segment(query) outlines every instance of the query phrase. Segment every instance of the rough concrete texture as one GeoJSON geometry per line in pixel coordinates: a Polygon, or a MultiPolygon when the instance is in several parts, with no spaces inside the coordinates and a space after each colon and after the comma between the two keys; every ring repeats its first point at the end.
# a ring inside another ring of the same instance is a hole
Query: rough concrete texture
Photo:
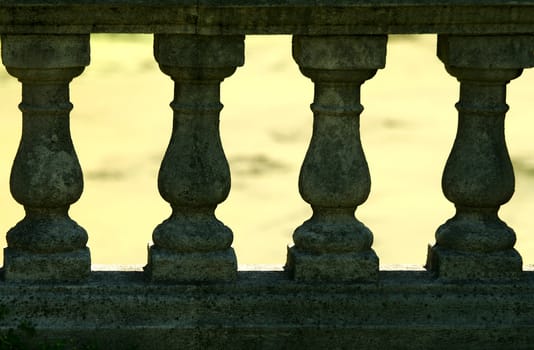
{"type": "Polygon", "coordinates": [[[4,257],[5,279],[10,280],[79,280],[85,278],[90,270],[90,256],[86,245],[88,237],[86,231],[68,216],[68,207],[82,196],[83,176],[70,136],[69,115],[72,105],[69,101],[69,82],[80,74],[89,62],[89,35],[2,35],[2,59],[9,73],[18,78],[22,83],[22,102],[19,106],[23,114],[23,129],[22,138],[12,167],[10,186],[14,198],[25,207],[26,217],[7,233],[8,248],[4,257]]]}
{"type": "Polygon", "coordinates": [[[371,182],[369,171],[360,141],[359,126],[359,116],[363,109],[360,103],[360,85],[375,74],[377,68],[384,67],[385,63],[387,37],[383,36],[293,36],[293,56],[303,74],[312,79],[315,85],[314,101],[311,107],[314,115],[314,122],[312,138],[302,166],[299,178],[299,188],[303,199],[312,205],[313,216],[294,231],[293,239],[295,246],[289,249],[286,267],[297,280],[337,280],[350,281],[375,278],[378,270],[378,258],[371,248],[373,237],[371,231],[354,217],[355,208],[364,202],[369,195],[371,182]]]}
{"type": "Polygon", "coordinates": [[[456,207],[456,215],[437,229],[436,236],[436,245],[429,250],[428,267],[436,272],[441,277],[454,279],[510,277],[517,276],[521,270],[522,260],[518,252],[513,249],[516,239],[514,231],[498,218],[498,208],[511,198],[514,191],[514,175],[504,136],[504,118],[508,107],[506,103],[506,84],[521,74],[523,67],[533,66],[534,57],[523,52],[532,52],[534,36],[495,36],[489,37],[444,35],[438,37],[438,55],[445,65],[448,72],[460,81],[460,100],[456,106],[459,113],[458,131],[443,174],[442,185],[444,194],[456,207]]]}
{"type": "Polygon", "coordinates": [[[93,272],[88,281],[82,284],[51,284],[45,285],[0,283],[0,333],[5,334],[10,328],[26,342],[37,344],[65,344],[64,348],[120,349],[421,349],[467,349],[504,350],[531,349],[534,341],[533,309],[534,277],[532,272],[524,272],[520,281],[485,283],[470,281],[459,284],[441,282],[425,271],[381,271],[376,283],[296,283],[282,272],[239,272],[236,282],[229,283],[191,284],[152,284],[145,282],[141,272],[93,272]]]}
{"type": "Polygon", "coordinates": [[[173,214],[155,229],[153,235],[154,246],[149,249],[147,271],[152,281],[198,281],[235,279],[237,264],[235,254],[230,247],[233,239],[232,231],[215,217],[214,212],[217,205],[227,198],[230,188],[230,173],[219,135],[219,113],[221,109],[219,86],[223,79],[232,74],[236,68],[244,63],[244,36],[159,35],[154,36],[154,54],[163,72],[169,75],[175,82],[174,100],[171,104],[174,114],[172,135],[159,172],[158,185],[162,197],[171,204],[173,214]]]}

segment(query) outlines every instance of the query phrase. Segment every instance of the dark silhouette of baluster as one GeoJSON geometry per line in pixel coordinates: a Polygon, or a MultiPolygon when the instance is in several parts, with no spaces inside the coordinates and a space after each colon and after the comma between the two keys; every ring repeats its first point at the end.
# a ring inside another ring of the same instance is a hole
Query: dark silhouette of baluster
{"type": "Polygon", "coordinates": [[[534,60],[532,53],[534,38],[527,36],[443,36],[438,38],[438,55],[445,65],[448,72],[460,81],[460,99],[456,106],[459,113],[457,135],[443,174],[442,184],[444,195],[456,206],[456,215],[440,226],[436,233],[436,244],[429,252],[427,267],[446,279],[515,277],[522,270],[522,260],[518,252],[513,248],[516,240],[515,232],[498,217],[498,209],[512,197],[514,190],[514,174],[504,137],[504,118],[508,107],[506,103],[506,84],[521,74],[523,67],[531,66],[534,60]]]}
{"type": "Polygon", "coordinates": [[[367,164],[361,145],[359,131],[359,116],[363,109],[360,103],[360,85],[375,75],[377,69],[385,66],[387,36],[293,36],[293,56],[303,74],[315,83],[315,97],[311,108],[314,115],[313,136],[300,172],[299,185],[302,198],[312,206],[313,216],[296,229],[293,236],[294,246],[289,248],[286,268],[298,280],[321,280],[346,281],[376,278],[378,270],[378,258],[371,247],[373,239],[371,231],[354,216],[355,209],[366,200],[369,194],[371,181],[367,164]]]}
{"type": "Polygon", "coordinates": [[[12,170],[10,184],[13,197],[25,207],[26,217],[7,233],[8,246],[4,252],[4,271],[6,280],[57,280],[74,281],[84,279],[90,271],[90,254],[86,244],[88,238],[86,231],[68,216],[69,206],[80,198],[83,187],[82,172],[70,136],[69,113],[72,108],[69,98],[69,82],[80,74],[90,62],[89,35],[2,35],[2,59],[9,73],[18,78],[22,85],[22,102],[19,107],[23,114],[23,124],[22,137],[12,170]]]}
{"type": "Polygon", "coordinates": [[[231,246],[233,235],[231,230],[215,217],[214,212],[217,205],[226,199],[230,189],[230,172],[222,147],[219,134],[219,113],[223,106],[220,102],[220,83],[234,72],[236,68],[244,63],[244,36],[160,35],[155,35],[154,52],[161,70],[175,81],[175,95],[171,106],[174,112],[172,136],[160,169],[158,184],[161,195],[172,207],[172,215],[156,228],[153,234],[154,245],[150,248],[147,270],[151,280],[176,282],[193,281],[228,281],[236,278],[237,264],[235,254],[231,246]]]}

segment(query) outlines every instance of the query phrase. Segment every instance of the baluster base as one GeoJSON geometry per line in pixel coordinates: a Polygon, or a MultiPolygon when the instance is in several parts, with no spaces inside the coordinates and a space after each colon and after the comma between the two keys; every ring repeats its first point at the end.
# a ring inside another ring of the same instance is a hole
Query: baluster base
{"type": "Polygon", "coordinates": [[[195,252],[191,253],[179,252],[174,252],[153,246],[148,249],[148,264],[144,268],[149,280],[153,282],[168,282],[172,283],[195,282],[219,282],[234,281],[237,277],[237,260],[234,250],[231,248],[225,250],[212,252],[195,252]]]}
{"type": "Polygon", "coordinates": [[[435,272],[440,279],[449,280],[488,279],[518,278],[522,271],[522,259],[519,253],[514,249],[490,253],[486,252],[465,252],[453,250],[437,246],[429,247],[426,268],[431,271],[435,272]]]}
{"type": "Polygon", "coordinates": [[[69,252],[49,253],[40,253],[23,251],[11,248],[4,248],[4,261],[3,272],[5,281],[58,281],[71,282],[82,281],[89,276],[91,269],[90,253],[89,248],[84,248],[69,252]]]}
{"type": "Polygon", "coordinates": [[[378,277],[378,269],[379,259],[375,252],[371,249],[363,252],[343,253],[327,253],[315,254],[302,251],[291,245],[288,249],[287,262],[285,268],[292,276],[295,281],[314,281],[337,282],[364,281],[375,281],[378,277]]]}

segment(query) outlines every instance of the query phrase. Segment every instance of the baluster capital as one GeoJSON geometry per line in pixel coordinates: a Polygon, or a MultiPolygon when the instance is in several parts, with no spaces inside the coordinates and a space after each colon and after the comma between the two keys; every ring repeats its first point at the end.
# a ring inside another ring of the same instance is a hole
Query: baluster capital
{"type": "Polygon", "coordinates": [[[387,36],[309,36],[295,35],[293,39],[292,54],[302,73],[315,82],[326,82],[330,81],[362,83],[375,75],[377,69],[385,67],[387,36]]]}
{"type": "Polygon", "coordinates": [[[320,36],[315,36],[295,35],[293,38],[293,44],[292,48],[293,58],[300,68],[311,69],[322,69],[331,71],[344,70],[355,70],[376,69],[385,68],[387,37],[383,35],[369,36],[328,35],[320,36]]]}
{"type": "Polygon", "coordinates": [[[530,67],[534,67],[534,36],[530,35],[438,35],[437,54],[440,60],[444,63],[446,67],[459,68],[486,69],[496,70],[503,69],[517,69],[530,67]]]}
{"type": "Polygon", "coordinates": [[[37,80],[64,79],[60,72],[64,70],[65,78],[69,80],[82,73],[84,67],[89,65],[90,61],[90,37],[88,34],[72,35],[29,34],[25,35],[15,34],[5,34],[1,36],[2,44],[2,61],[10,73],[21,80],[37,80]],[[73,69],[71,74],[69,69],[73,69]]]}
{"type": "Polygon", "coordinates": [[[220,81],[234,73],[237,67],[244,65],[244,35],[220,36],[184,35],[162,34],[154,34],[154,56],[159,65],[161,70],[166,74],[171,76],[175,80],[194,80],[209,81],[211,80],[220,81]]]}

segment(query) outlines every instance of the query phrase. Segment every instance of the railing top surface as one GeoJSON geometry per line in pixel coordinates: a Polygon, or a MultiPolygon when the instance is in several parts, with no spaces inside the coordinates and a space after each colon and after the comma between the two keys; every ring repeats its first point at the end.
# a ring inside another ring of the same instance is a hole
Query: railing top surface
{"type": "Polygon", "coordinates": [[[510,1],[488,0],[343,0],[336,1],[325,0],[1,0],[0,5],[0,33],[85,33],[102,32],[133,33],[138,32],[151,33],[246,34],[384,34],[435,33],[492,34],[513,33],[534,33],[534,0],[518,0],[510,1]]]}
{"type": "Polygon", "coordinates": [[[352,7],[373,7],[406,5],[417,6],[439,5],[452,6],[482,6],[495,5],[499,6],[520,5],[534,5],[534,0],[1,0],[0,6],[62,6],[66,5],[70,6],[83,5],[112,5],[151,6],[155,7],[160,6],[188,6],[210,8],[230,7],[237,8],[251,7],[256,8],[266,7],[275,8],[309,7],[309,8],[326,7],[334,8],[339,7],[347,8],[352,7]]]}

